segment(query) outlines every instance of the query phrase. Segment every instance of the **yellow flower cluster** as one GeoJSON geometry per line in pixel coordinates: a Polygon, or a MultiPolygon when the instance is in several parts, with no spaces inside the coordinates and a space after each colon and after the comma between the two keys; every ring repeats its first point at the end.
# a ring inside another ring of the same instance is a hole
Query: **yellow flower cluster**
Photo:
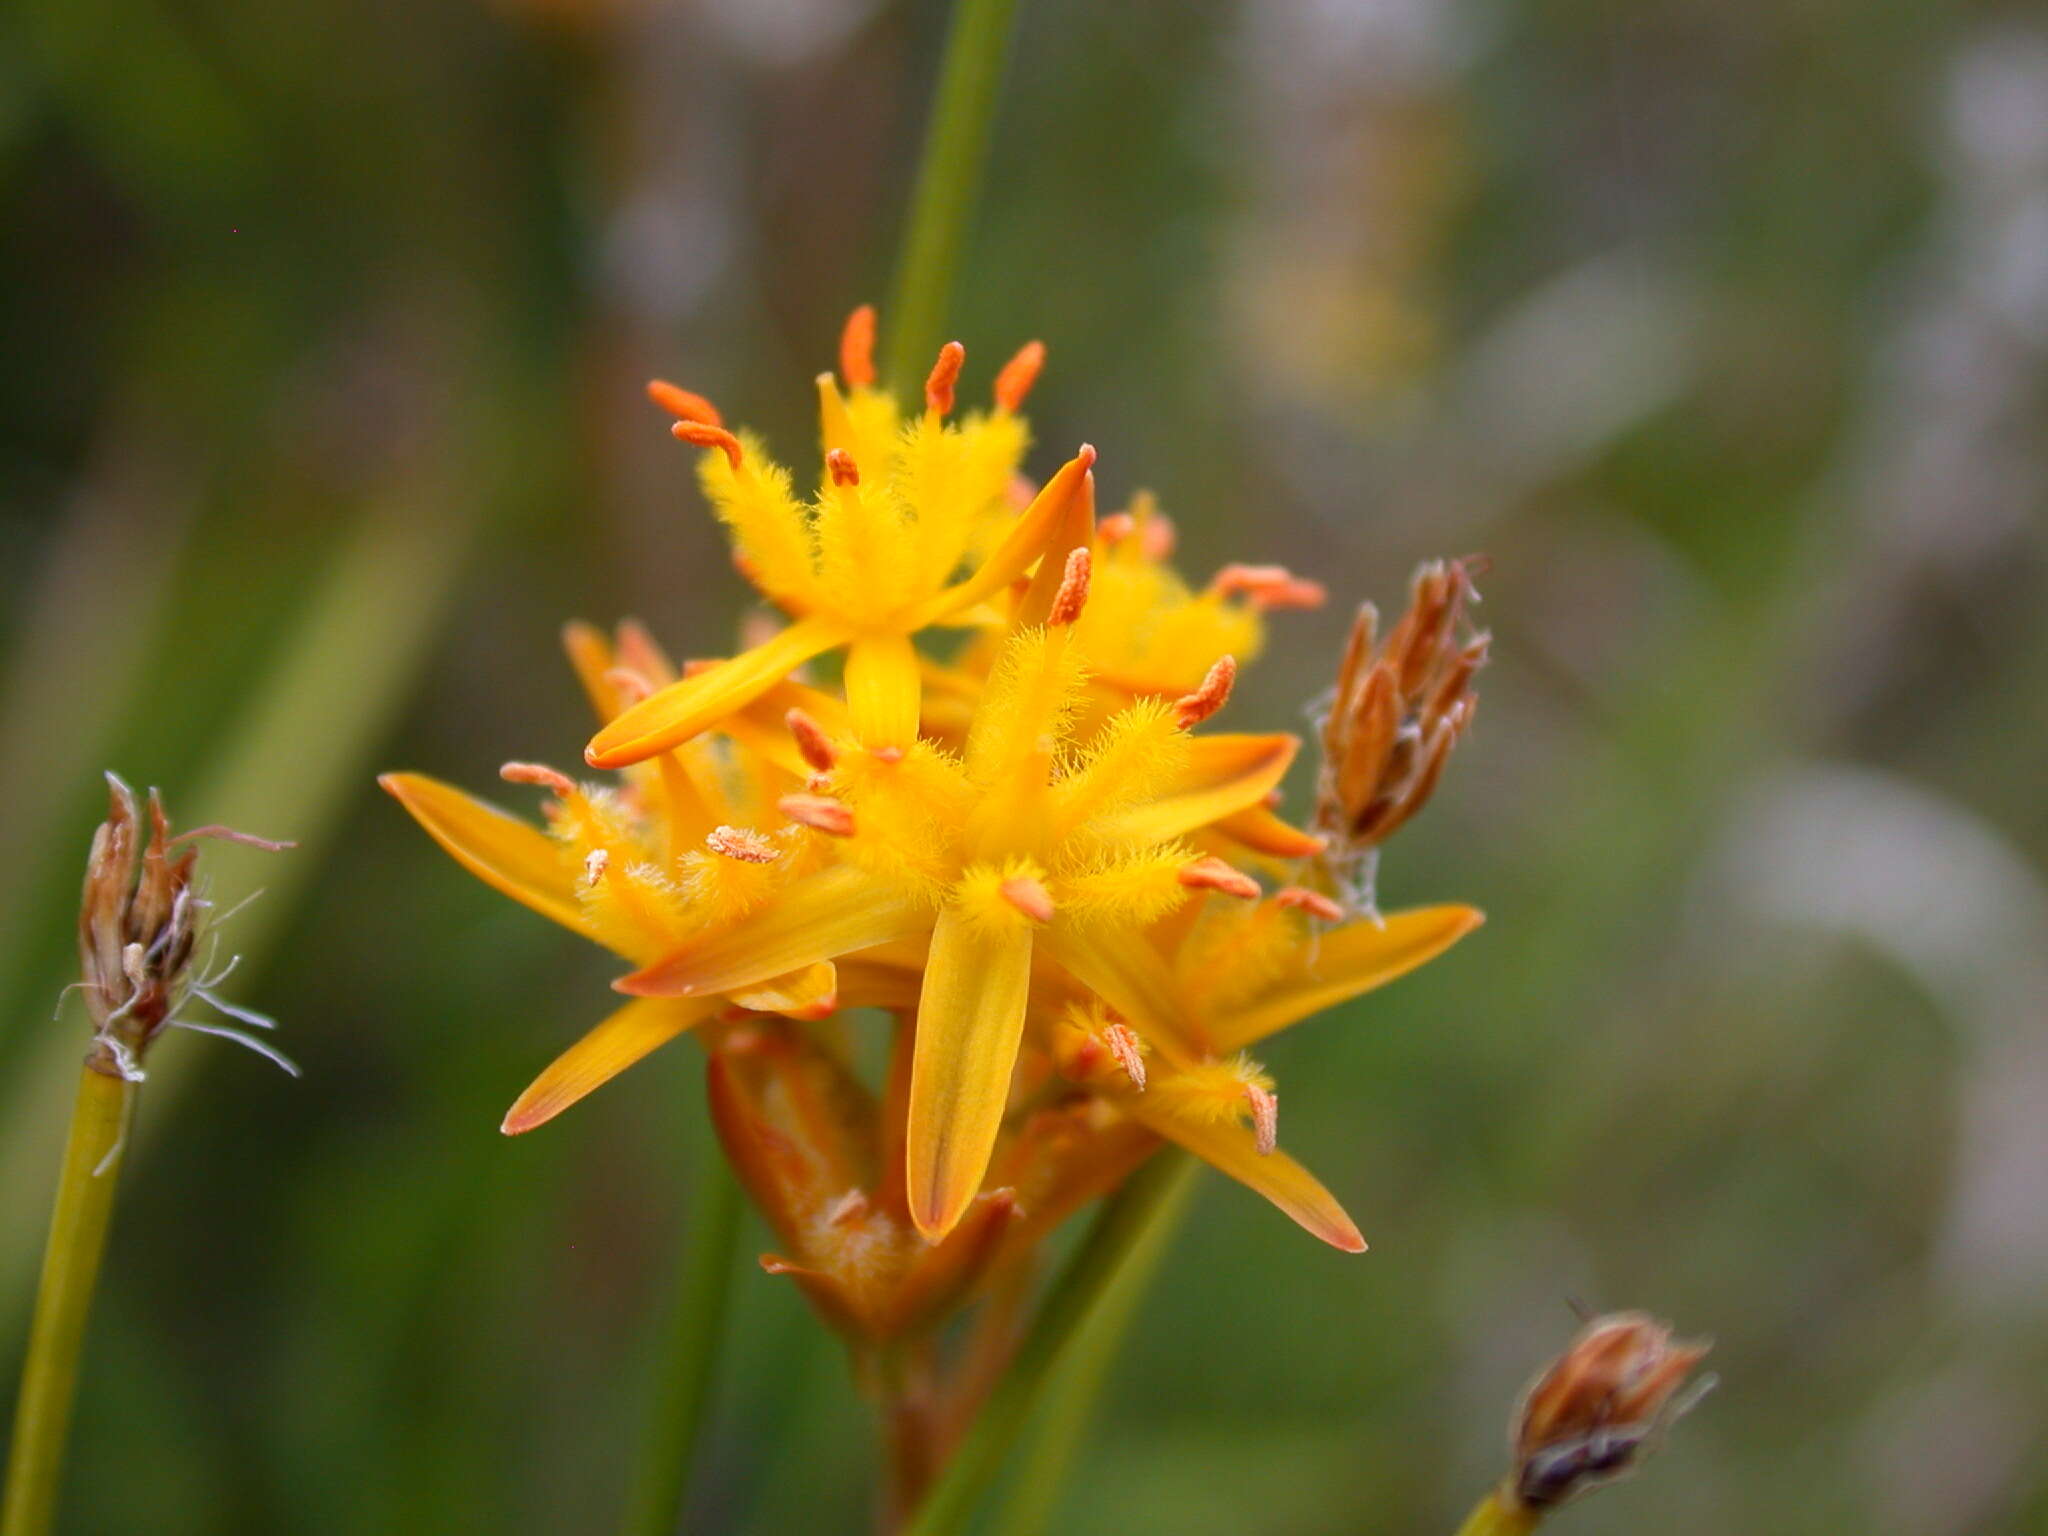
{"type": "Polygon", "coordinates": [[[1089,446],[1034,489],[1020,471],[1030,437],[1019,410],[1044,358],[1035,342],[1000,371],[988,411],[955,412],[963,350],[948,344],[911,415],[873,377],[871,310],[848,322],[838,373],[818,378],[822,466],[811,489],[697,395],[659,382],[649,392],[702,455],[700,478],[745,574],[789,622],[740,656],[677,669],[642,628],[569,627],[566,647],[601,722],[585,758],[620,777],[602,788],[532,764],[507,764],[504,778],[549,792],[539,829],[422,775],[390,774],[382,782],[456,860],[503,892],[616,952],[632,969],[614,985],[633,999],[562,1054],[510,1109],[508,1134],[536,1127],[666,1041],[691,1031],[709,1050],[712,1111],[734,1166],[789,1251],[763,1262],[797,1278],[828,1318],[857,1336],[884,1339],[930,1323],[1167,1141],[1190,1149],[1343,1250],[1365,1246],[1335,1198],[1278,1147],[1277,1094],[1247,1051],[1273,1032],[1427,962],[1480,922],[1463,905],[1353,916],[1319,860],[1326,843],[1273,810],[1298,740],[1206,729],[1261,642],[1265,611],[1320,602],[1321,589],[1274,566],[1231,566],[1198,592],[1171,568],[1172,526],[1146,498],[1098,522],[1089,446]],[[861,1008],[893,1016],[891,1066],[877,1088],[852,1071],[861,1008]],[[812,663],[840,655],[836,687],[806,678],[812,663]],[[925,650],[912,637],[952,630],[925,650]]]}

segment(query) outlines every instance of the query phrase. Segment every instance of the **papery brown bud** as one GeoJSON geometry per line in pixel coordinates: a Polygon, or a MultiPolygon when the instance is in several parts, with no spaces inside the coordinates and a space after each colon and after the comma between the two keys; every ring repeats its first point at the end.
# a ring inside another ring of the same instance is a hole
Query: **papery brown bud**
{"type": "Polygon", "coordinates": [[[160,795],[152,789],[146,804],[147,829],[133,793],[118,777],[108,773],[110,812],[94,836],[81,898],[79,925],[82,994],[95,1028],[87,1065],[110,1076],[141,1080],[143,1053],[164,1029],[176,1025],[231,1037],[297,1071],[270,1048],[225,1024],[190,1023],[177,1017],[177,1009],[194,994],[228,1016],[266,1028],[271,1021],[217,1000],[208,989],[218,977],[204,977],[199,948],[212,907],[195,882],[197,847],[176,847],[200,837],[219,837],[273,850],[291,847],[210,825],[173,837],[160,795]]]}
{"type": "Polygon", "coordinates": [[[1322,724],[1323,757],[1314,825],[1331,840],[1326,859],[1347,884],[1360,871],[1358,904],[1370,907],[1371,856],[1428,801],[1454,746],[1469,726],[1477,703],[1472,680],[1486,660],[1489,638],[1484,632],[1464,637],[1466,608],[1478,598],[1472,582],[1481,562],[1455,560],[1426,563],[1413,578],[1409,610],[1380,643],[1376,644],[1377,614],[1371,603],[1362,606],[1347,642],[1328,716],[1322,724]]]}
{"type": "Polygon", "coordinates": [[[1670,1327],[1639,1313],[1617,1313],[1593,1319],[1524,1394],[1510,1438],[1515,1463],[1501,1494],[1527,1510],[1544,1511],[1633,1470],[1654,1448],[1663,1431],[1695,1401],[1710,1379],[1687,1394],[1684,1385],[1711,1346],[1672,1339],[1670,1327]]]}

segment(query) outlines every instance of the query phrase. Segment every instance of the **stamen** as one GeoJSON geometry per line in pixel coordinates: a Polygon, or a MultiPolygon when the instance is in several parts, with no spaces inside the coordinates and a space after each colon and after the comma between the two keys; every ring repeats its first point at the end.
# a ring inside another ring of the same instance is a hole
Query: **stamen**
{"type": "Polygon", "coordinates": [[[513,761],[501,765],[500,776],[504,782],[544,787],[559,795],[567,796],[575,791],[575,785],[571,779],[558,771],[541,764],[513,761]]]}
{"type": "Polygon", "coordinates": [[[654,379],[647,384],[646,391],[651,401],[680,420],[717,428],[724,426],[721,413],[707,398],[662,379],[654,379]]]}
{"type": "Polygon", "coordinates": [[[1256,1084],[1248,1084],[1243,1091],[1251,1112],[1257,1152],[1263,1156],[1271,1155],[1277,1148],[1277,1094],[1256,1084]]]}
{"type": "Polygon", "coordinates": [[[650,680],[639,671],[630,667],[619,666],[607,669],[603,675],[604,680],[618,696],[622,705],[633,704],[650,697],[655,690],[650,680]]]}
{"type": "Polygon", "coordinates": [[[583,874],[585,889],[594,888],[603,876],[611,859],[608,850],[595,847],[584,859],[583,874]]]}
{"type": "Polygon", "coordinates": [[[1330,923],[1341,922],[1345,914],[1343,907],[1328,895],[1299,886],[1288,886],[1276,893],[1273,899],[1276,905],[1283,909],[1298,910],[1313,918],[1330,923]]]}
{"type": "Polygon", "coordinates": [[[1133,1030],[1123,1022],[1112,1022],[1102,1030],[1102,1040],[1137,1090],[1142,1091],[1146,1088],[1146,1067],[1143,1059],[1141,1042],[1133,1030]]]}
{"type": "Polygon", "coordinates": [[[1021,406],[1034,384],[1043,366],[1046,354],[1044,344],[1034,339],[1021,348],[1000,370],[995,381],[993,393],[996,404],[1000,410],[1014,414],[1021,406]]]}
{"type": "Polygon", "coordinates": [[[852,836],[856,828],[852,811],[842,802],[831,796],[812,793],[793,793],[781,797],[777,802],[779,810],[791,820],[833,836],[852,836]]]}
{"type": "Polygon", "coordinates": [[[1000,896],[1018,911],[1034,922],[1042,924],[1051,921],[1055,913],[1054,903],[1049,892],[1042,882],[1030,876],[1013,876],[1001,882],[997,889],[1000,896]]]}
{"type": "Polygon", "coordinates": [[[802,709],[793,707],[786,714],[785,721],[805,762],[818,773],[829,773],[837,764],[837,752],[823,727],[802,709]]]}
{"type": "Polygon", "coordinates": [[[170,838],[163,846],[168,849],[188,840],[211,837],[268,851],[284,851],[296,848],[297,844],[291,841],[266,839],[218,824],[210,824],[188,830],[170,838]]]}
{"type": "Polygon", "coordinates": [[[1135,534],[1141,539],[1140,552],[1145,559],[1156,562],[1164,561],[1171,555],[1177,543],[1177,529],[1171,518],[1157,510],[1150,493],[1141,492],[1133,497],[1133,510],[1114,513],[1100,520],[1098,527],[1104,539],[1111,544],[1119,543],[1135,534]]]}
{"type": "Polygon", "coordinates": [[[1068,553],[1061,583],[1054,596],[1047,620],[1049,626],[1058,627],[1070,625],[1079,618],[1088,597],[1092,566],[1091,554],[1086,547],[1076,547],[1068,553]]]}
{"type": "Polygon", "coordinates": [[[956,341],[950,341],[942,347],[925,384],[925,398],[928,409],[942,417],[952,411],[954,404],[954,391],[965,357],[964,347],[956,341]]]}
{"type": "Polygon", "coordinates": [[[1225,655],[1213,664],[1196,691],[1177,700],[1175,706],[1176,721],[1182,729],[1189,729],[1216,714],[1228,700],[1235,680],[1237,665],[1233,656],[1225,655]]]}
{"type": "Polygon", "coordinates": [[[848,1190],[825,1211],[824,1220],[828,1226],[843,1227],[859,1221],[867,1215],[870,1209],[870,1202],[864,1192],[857,1187],[848,1190]]]}
{"type": "Polygon", "coordinates": [[[873,352],[876,335],[876,311],[872,305],[861,305],[850,313],[842,330],[839,347],[841,377],[849,388],[873,386],[876,376],[873,361],[873,352]]]}
{"type": "Polygon", "coordinates": [[[1192,889],[1211,890],[1240,899],[1256,900],[1263,892],[1254,878],[1215,856],[1202,856],[1181,867],[1177,874],[1179,883],[1192,889]]]}
{"type": "Polygon", "coordinates": [[[1222,597],[1248,596],[1260,609],[1311,609],[1319,606],[1326,600],[1326,590],[1321,583],[1295,576],[1282,565],[1229,564],[1220,570],[1212,581],[1210,591],[1222,597]]]}
{"type": "Polygon", "coordinates": [[[768,839],[758,832],[721,824],[706,836],[706,844],[713,851],[725,857],[746,863],[765,864],[774,862],[779,856],[778,851],[768,839]]]}
{"type": "Polygon", "coordinates": [[[733,470],[738,471],[742,466],[743,457],[740,443],[732,433],[724,428],[686,420],[679,420],[671,426],[672,435],[681,440],[703,448],[715,448],[724,452],[733,470]]]}
{"type": "Polygon", "coordinates": [[[843,449],[835,448],[826,453],[826,464],[833,484],[840,487],[857,486],[860,480],[859,469],[851,454],[843,449]]]}

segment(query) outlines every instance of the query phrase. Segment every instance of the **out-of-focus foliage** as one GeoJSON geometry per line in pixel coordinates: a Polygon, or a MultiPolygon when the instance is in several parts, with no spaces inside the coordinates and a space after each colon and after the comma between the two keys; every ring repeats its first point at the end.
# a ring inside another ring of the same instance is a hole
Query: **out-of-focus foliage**
{"type": "MultiPolygon", "coordinates": [[[[1125,4],[1027,2],[955,329],[982,370],[1031,333],[1052,350],[1033,411],[1045,450],[1092,440],[1109,500],[1147,484],[1181,522],[1188,565],[1271,558],[1388,605],[1420,557],[1485,549],[1497,663],[1450,781],[1381,871],[1387,902],[1470,895],[1492,921],[1453,959],[1277,1045],[1293,1143],[1360,1215],[1375,1251],[1334,1256],[1242,1192],[1208,1186],[1137,1322],[1059,1522],[1069,1533],[1442,1530],[1499,1467],[1512,1395],[1574,1327],[1565,1299],[1646,1308],[1714,1338],[1722,1385],[1647,1476],[1563,1517],[1575,1531],[2001,1533],[2048,1521],[2048,818],[2039,765],[2048,743],[2048,29],[2014,11],[1954,4],[1125,4]]],[[[445,862],[369,783],[372,759],[478,782],[506,757],[569,757],[584,725],[556,622],[636,612],[685,655],[728,647],[739,586],[641,379],[667,373],[800,445],[811,401],[794,390],[850,306],[883,288],[943,13],[853,0],[436,0],[410,5],[21,1],[0,18],[0,430],[5,648],[0,657],[0,1124],[8,1371],[58,1141],[32,1132],[81,859],[109,767],[266,836],[329,834],[276,911],[244,999],[280,1016],[305,1082],[192,1039],[183,1090],[149,1094],[116,1228],[70,1477],[74,1529],[165,1532],[603,1531],[614,1518],[679,1234],[696,1060],[677,1049],[529,1139],[495,1131],[517,1089],[591,1018],[597,961],[445,862]],[[368,655],[411,672],[402,720],[350,689],[368,655]],[[253,730],[285,741],[260,785],[234,777],[253,730]],[[284,653],[304,682],[251,714],[284,653]],[[369,548],[391,579],[333,584],[369,548]],[[351,596],[309,630],[316,592],[351,596]]],[[[842,1365],[783,1283],[747,1271],[695,1530],[860,1530],[867,1431],[842,1365]]],[[[1348,622],[1343,609],[1283,619],[1247,704],[1319,686],[1348,622]]]]}

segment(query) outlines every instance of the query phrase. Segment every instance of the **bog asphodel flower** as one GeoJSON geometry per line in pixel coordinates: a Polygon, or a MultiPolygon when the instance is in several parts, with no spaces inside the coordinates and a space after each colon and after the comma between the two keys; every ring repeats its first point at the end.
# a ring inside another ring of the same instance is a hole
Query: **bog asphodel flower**
{"type": "MultiPolygon", "coordinates": [[[[503,777],[546,792],[538,828],[432,779],[396,773],[382,781],[449,852],[488,883],[621,956],[629,1002],[559,1057],[511,1108],[505,1131],[531,1130],[667,1040],[691,1031],[709,1051],[712,1110],[724,1146],[782,1245],[764,1264],[796,1279],[832,1324],[870,1343],[922,1333],[1020,1266],[1063,1215],[1112,1188],[1164,1142],[1177,1143],[1261,1194],[1334,1247],[1365,1246],[1337,1199],[1279,1147],[1279,1089],[1250,1053],[1275,1032],[1424,964],[1479,923],[1472,908],[1441,905],[1379,916],[1351,901],[1342,874],[1356,822],[1304,832],[1276,809],[1297,739],[1213,728],[1273,612],[1319,604],[1322,588],[1271,565],[1230,565],[1201,587],[1174,571],[1172,526],[1146,496],[1097,524],[1092,448],[1081,448],[1036,491],[1019,479],[1029,433],[1018,410],[1044,355],[1034,342],[1000,371],[991,409],[954,419],[962,349],[949,343],[908,416],[875,384],[870,311],[848,322],[838,375],[818,379],[822,464],[813,496],[698,394],[657,384],[677,437],[703,450],[700,477],[746,574],[787,623],[733,659],[676,669],[641,628],[567,630],[568,651],[601,722],[585,758],[621,777],[598,785],[535,764],[507,764],[503,777]],[[857,1009],[882,1010],[894,1029],[886,1082],[865,1086],[850,1064],[857,1009]],[[844,653],[836,688],[797,675],[829,653],[844,653]],[[951,643],[920,650],[914,635],[955,630],[951,643]]],[[[1439,715],[1468,697],[1471,667],[1450,661],[1464,590],[1395,666],[1402,708],[1439,715]]],[[[1417,756],[1399,743],[1376,759],[1385,784],[1417,756]]],[[[1331,739],[1367,756],[1381,747],[1339,724],[1331,739]]],[[[1366,773],[1323,771],[1350,793],[1366,773]]]]}

